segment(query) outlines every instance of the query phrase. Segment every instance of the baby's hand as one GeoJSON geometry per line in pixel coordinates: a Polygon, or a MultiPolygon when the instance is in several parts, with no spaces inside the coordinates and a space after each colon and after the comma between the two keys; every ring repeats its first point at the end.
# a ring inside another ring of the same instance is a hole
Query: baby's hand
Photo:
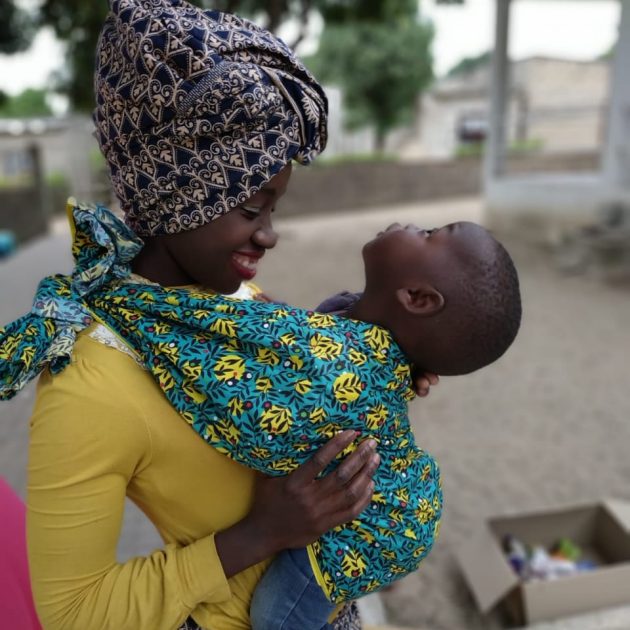
{"type": "Polygon", "coordinates": [[[415,392],[420,397],[426,397],[429,393],[431,387],[439,384],[439,376],[433,373],[418,371],[420,370],[412,369],[412,379],[415,392]]]}

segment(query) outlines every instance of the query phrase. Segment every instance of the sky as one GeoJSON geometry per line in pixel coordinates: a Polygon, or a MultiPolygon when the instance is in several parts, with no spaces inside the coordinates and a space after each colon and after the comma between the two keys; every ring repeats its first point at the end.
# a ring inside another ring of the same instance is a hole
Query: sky
{"type": "MultiPolygon", "coordinates": [[[[613,0],[513,0],[510,52],[516,59],[534,55],[556,56],[575,59],[592,59],[606,52],[615,41],[619,17],[619,1],[613,0]]],[[[435,0],[421,0],[421,12],[424,17],[433,21],[436,27],[436,35],[433,48],[436,74],[442,75],[464,57],[477,55],[489,49],[493,42],[495,0],[466,0],[465,5],[438,5],[435,0]]],[[[63,47],[49,30],[42,30],[28,52],[11,56],[0,55],[0,89],[14,95],[28,87],[40,87],[45,85],[48,78],[53,71],[63,66],[63,47]]],[[[311,53],[316,39],[312,37],[300,51],[304,54],[311,53]]]]}
{"type": "MultiPolygon", "coordinates": [[[[536,55],[553,56],[584,60],[592,59],[608,51],[616,39],[621,6],[617,0],[513,0],[510,37],[510,54],[516,59],[536,55]]],[[[494,22],[495,0],[467,0],[465,5],[438,5],[435,0],[422,0],[420,13],[433,21],[436,27],[436,35],[433,48],[436,73],[441,76],[465,56],[471,56],[487,51],[492,45],[494,38],[494,22]]]]}

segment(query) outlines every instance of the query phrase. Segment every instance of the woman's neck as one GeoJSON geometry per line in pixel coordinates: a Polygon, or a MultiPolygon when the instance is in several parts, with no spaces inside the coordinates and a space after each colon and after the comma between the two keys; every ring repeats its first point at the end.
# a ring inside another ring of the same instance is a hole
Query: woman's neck
{"type": "Polygon", "coordinates": [[[145,241],[145,245],[136,258],[132,262],[132,272],[162,286],[168,286],[172,287],[192,284],[193,282],[183,271],[171,256],[166,248],[159,246],[155,239],[150,238],[145,241]]]}

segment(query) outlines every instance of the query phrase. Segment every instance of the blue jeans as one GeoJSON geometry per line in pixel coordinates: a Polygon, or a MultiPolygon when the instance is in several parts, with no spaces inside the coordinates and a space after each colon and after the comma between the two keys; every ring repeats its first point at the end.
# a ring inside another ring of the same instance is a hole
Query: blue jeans
{"type": "Polygon", "coordinates": [[[303,549],[287,550],[280,553],[266,571],[254,592],[250,612],[252,630],[328,630],[332,628],[326,621],[337,605],[330,602],[317,582],[310,565],[307,550],[303,549]]]}

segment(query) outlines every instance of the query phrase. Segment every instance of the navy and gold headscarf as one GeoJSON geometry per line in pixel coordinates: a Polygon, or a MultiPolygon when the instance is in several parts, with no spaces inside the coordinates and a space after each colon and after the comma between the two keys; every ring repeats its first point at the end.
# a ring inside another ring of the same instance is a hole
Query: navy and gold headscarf
{"type": "Polygon", "coordinates": [[[129,226],[140,236],[167,234],[198,228],[243,203],[293,159],[307,165],[326,145],[327,99],[320,85],[286,45],[268,31],[238,16],[196,8],[183,0],[110,0],[110,11],[97,48],[95,87],[97,104],[94,116],[99,144],[109,166],[112,182],[129,226]]]}

